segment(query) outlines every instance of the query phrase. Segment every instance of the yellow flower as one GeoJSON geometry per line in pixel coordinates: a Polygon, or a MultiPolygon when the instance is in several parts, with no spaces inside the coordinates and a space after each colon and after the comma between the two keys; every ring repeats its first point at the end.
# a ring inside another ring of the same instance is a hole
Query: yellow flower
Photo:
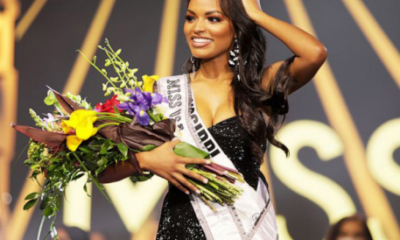
{"type": "Polygon", "coordinates": [[[68,150],[69,148],[72,152],[76,151],[76,150],[82,142],[83,140],[78,138],[76,135],[69,135],[71,136],[67,136],[67,144],[68,150]]]}
{"type": "Polygon", "coordinates": [[[62,121],[61,124],[61,126],[63,130],[64,134],[68,134],[73,128],[68,126],[63,122],[65,121],[62,121]]]}
{"type": "Polygon", "coordinates": [[[77,135],[72,135],[67,137],[67,146],[71,151],[75,151],[82,141],[88,139],[92,136],[96,134],[98,129],[93,126],[93,124],[97,119],[97,112],[92,110],[87,110],[82,109],[72,112],[69,120],[63,120],[62,127],[65,133],[68,133],[71,129],[75,129],[77,135]]]}
{"type": "Polygon", "coordinates": [[[150,76],[146,75],[142,76],[144,83],[143,87],[143,91],[148,92],[154,93],[153,92],[153,88],[154,82],[155,82],[159,80],[159,76],[155,75],[150,76]]]}

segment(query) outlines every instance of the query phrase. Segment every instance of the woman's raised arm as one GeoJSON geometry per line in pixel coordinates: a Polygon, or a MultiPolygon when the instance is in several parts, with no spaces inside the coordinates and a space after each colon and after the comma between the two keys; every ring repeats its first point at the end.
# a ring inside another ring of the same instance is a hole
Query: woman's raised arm
{"type": "MultiPolygon", "coordinates": [[[[259,0],[242,0],[246,12],[255,23],[270,33],[281,41],[292,51],[295,56],[293,61],[289,66],[289,71],[290,75],[295,81],[290,85],[289,94],[292,93],[306,84],[312,79],[327,58],[327,50],[324,45],[311,35],[299,28],[293,25],[273,17],[263,12],[260,6],[259,0]]],[[[279,61],[270,65],[264,70],[262,84],[264,89],[270,92],[273,80],[279,68],[285,61],[279,61]]]]}

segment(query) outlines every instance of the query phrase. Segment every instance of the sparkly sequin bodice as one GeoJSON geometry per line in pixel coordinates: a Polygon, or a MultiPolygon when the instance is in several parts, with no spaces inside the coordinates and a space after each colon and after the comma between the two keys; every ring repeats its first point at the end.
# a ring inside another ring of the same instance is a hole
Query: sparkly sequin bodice
{"type": "MultiPolygon", "coordinates": [[[[188,196],[172,185],[170,183],[168,192],[164,200],[157,236],[157,240],[196,239],[206,239],[206,238],[193,209],[188,196]]],[[[259,177],[265,180],[259,169],[260,165],[251,152],[248,142],[248,136],[240,124],[240,119],[237,117],[232,117],[216,124],[208,129],[225,154],[229,157],[235,166],[243,175],[247,183],[256,190],[259,177]]],[[[265,145],[261,147],[265,152],[265,145]]]]}

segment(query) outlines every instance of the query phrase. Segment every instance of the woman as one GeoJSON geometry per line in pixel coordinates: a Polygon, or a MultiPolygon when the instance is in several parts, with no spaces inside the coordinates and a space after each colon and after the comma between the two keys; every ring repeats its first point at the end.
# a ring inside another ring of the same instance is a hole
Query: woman
{"type": "Polygon", "coordinates": [[[346,217],[340,220],[330,228],[326,236],[326,240],[373,240],[371,233],[367,225],[365,218],[359,215],[354,215],[352,216],[346,217]]]}
{"type": "MultiPolygon", "coordinates": [[[[217,147],[221,152],[221,159],[228,158],[229,163],[243,174],[246,181],[245,194],[236,202],[234,207],[220,207],[217,214],[210,213],[195,196],[198,190],[184,178],[188,177],[201,181],[206,181],[201,176],[186,170],[185,164],[208,164],[205,160],[178,157],[171,150],[179,141],[168,142],[150,152],[144,152],[136,155],[140,168],[150,171],[168,180],[171,184],[163,205],[157,239],[277,239],[275,215],[272,208],[265,179],[259,170],[263,155],[266,150],[266,140],[289,154],[288,148],[274,138],[279,123],[278,117],[287,113],[288,109],[287,97],[312,79],[327,57],[327,50],[317,39],[298,28],[265,14],[260,7],[259,0],[189,0],[188,4],[184,33],[192,55],[184,67],[191,74],[166,78],[158,82],[158,90],[169,95],[170,107],[184,105],[181,98],[188,103],[189,118],[183,114],[185,108],[176,110],[176,118],[181,127],[197,144],[209,137],[209,144],[202,142],[204,148],[217,147]],[[266,42],[260,28],[264,29],[279,39],[293,52],[294,56],[284,61],[277,62],[264,69],[266,42]],[[266,126],[263,113],[268,116],[268,125],[266,126]],[[182,95],[171,95],[175,91],[182,95]],[[185,85],[189,90],[186,96],[185,85]]],[[[219,154],[212,159],[220,158],[219,154]]]]}

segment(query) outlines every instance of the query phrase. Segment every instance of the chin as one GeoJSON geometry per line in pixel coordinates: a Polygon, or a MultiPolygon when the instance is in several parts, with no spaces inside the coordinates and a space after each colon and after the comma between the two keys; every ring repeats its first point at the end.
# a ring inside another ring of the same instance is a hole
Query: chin
{"type": "Polygon", "coordinates": [[[196,50],[191,51],[191,54],[195,57],[201,59],[210,59],[215,58],[221,54],[216,54],[216,52],[214,51],[209,51],[194,49],[196,50]]]}
{"type": "Polygon", "coordinates": [[[216,54],[212,54],[212,53],[208,51],[204,51],[194,50],[195,51],[191,51],[192,55],[197,58],[204,59],[211,58],[216,54]]]}

